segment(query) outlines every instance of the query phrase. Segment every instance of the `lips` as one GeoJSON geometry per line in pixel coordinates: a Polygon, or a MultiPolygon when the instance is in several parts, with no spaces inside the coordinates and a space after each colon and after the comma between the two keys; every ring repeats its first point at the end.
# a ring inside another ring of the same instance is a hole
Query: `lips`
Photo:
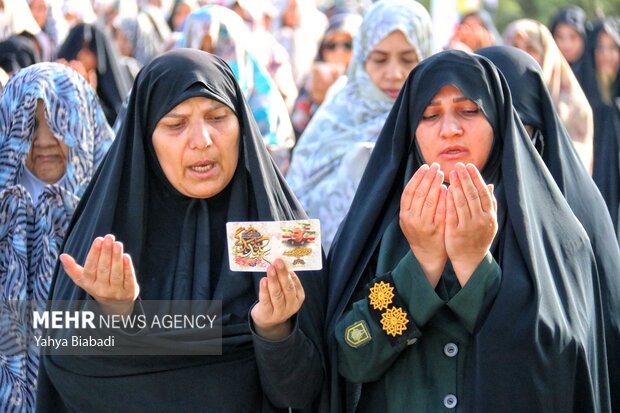
{"type": "Polygon", "coordinates": [[[441,155],[456,155],[461,154],[467,152],[466,148],[462,146],[457,145],[453,145],[443,149],[440,154],[441,155]]]}
{"type": "Polygon", "coordinates": [[[41,162],[50,162],[54,161],[54,162],[58,161],[62,159],[62,157],[58,155],[38,155],[34,158],[38,161],[41,162]]]}
{"type": "Polygon", "coordinates": [[[204,173],[208,172],[214,168],[216,164],[215,163],[215,162],[208,160],[203,161],[197,162],[190,166],[189,169],[195,172],[200,173],[204,173]]]}
{"type": "Polygon", "coordinates": [[[440,152],[439,157],[446,160],[458,160],[462,161],[467,156],[469,152],[465,147],[456,145],[452,145],[445,148],[440,152]]]}
{"type": "Polygon", "coordinates": [[[383,89],[383,92],[390,97],[395,99],[398,95],[400,91],[400,89],[383,89]]]}

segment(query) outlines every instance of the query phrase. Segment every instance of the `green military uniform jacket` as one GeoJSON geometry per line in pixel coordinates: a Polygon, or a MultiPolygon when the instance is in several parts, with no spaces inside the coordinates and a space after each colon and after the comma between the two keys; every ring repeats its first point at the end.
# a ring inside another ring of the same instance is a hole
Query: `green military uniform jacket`
{"type": "Polygon", "coordinates": [[[357,299],[339,321],[336,328],[339,372],[350,381],[364,384],[357,412],[424,412],[436,412],[457,411],[462,394],[465,365],[474,328],[484,302],[490,299],[487,295],[496,293],[502,270],[489,252],[463,288],[459,284],[449,261],[436,288],[432,288],[411,250],[395,258],[399,253],[390,247],[396,244],[384,239],[379,254],[378,270],[392,262],[397,263],[386,275],[376,276],[366,289],[357,291],[357,299]]]}

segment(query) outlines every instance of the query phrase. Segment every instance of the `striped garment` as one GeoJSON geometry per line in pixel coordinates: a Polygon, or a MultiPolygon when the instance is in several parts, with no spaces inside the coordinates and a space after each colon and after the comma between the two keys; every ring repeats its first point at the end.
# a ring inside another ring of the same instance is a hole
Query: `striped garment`
{"type": "Polygon", "coordinates": [[[10,79],[0,98],[0,287],[1,301],[0,324],[2,331],[0,338],[0,412],[33,412],[38,366],[38,352],[33,339],[31,311],[19,311],[18,307],[36,301],[42,305],[47,298],[51,278],[65,232],[82,193],[113,140],[113,135],[92,89],[78,73],[62,65],[54,63],[40,63],[21,70],[10,79]],[[37,199],[33,200],[29,192],[20,184],[34,129],[37,100],[42,101],[47,122],[52,133],[69,147],[68,162],[65,176],[55,184],[46,184],[37,199]]]}

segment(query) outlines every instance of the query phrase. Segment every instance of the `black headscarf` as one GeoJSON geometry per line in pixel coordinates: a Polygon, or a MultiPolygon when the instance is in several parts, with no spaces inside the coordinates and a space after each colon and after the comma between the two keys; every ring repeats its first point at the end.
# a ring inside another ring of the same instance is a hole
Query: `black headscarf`
{"type": "Polygon", "coordinates": [[[595,54],[598,44],[599,33],[604,29],[615,41],[620,48],[620,19],[610,17],[597,22],[589,35],[583,64],[578,79],[593,110],[594,130],[593,153],[593,171],[592,176],[605,200],[612,219],[617,236],[620,240],[620,96],[620,72],[616,76],[615,82],[611,86],[611,102],[606,102],[600,91],[595,58],[595,54]]]}
{"type": "MultiPolygon", "coordinates": [[[[495,141],[489,159],[482,172],[487,181],[495,175],[499,208],[498,215],[504,215],[492,251],[503,272],[497,293],[491,302],[487,302],[475,327],[465,373],[463,411],[490,412],[609,411],[609,397],[600,292],[595,262],[586,233],[575,217],[531,143],[512,106],[509,88],[492,63],[482,57],[457,51],[445,51],[424,60],[413,70],[401,91],[380,135],[347,217],[341,227],[330,252],[329,268],[332,275],[328,306],[328,327],[332,357],[337,354],[333,334],[336,323],[346,309],[362,276],[376,272],[372,263],[387,227],[398,217],[399,202],[405,184],[421,164],[414,154],[415,131],[425,107],[444,85],[452,84],[479,106],[493,128],[495,141]]],[[[334,387],[335,399],[339,389],[334,387]]]]}
{"type": "Polygon", "coordinates": [[[0,43],[0,67],[7,73],[13,73],[23,68],[39,62],[40,60],[40,56],[35,45],[35,40],[29,38],[23,35],[14,35],[0,43]]]}
{"type": "Polygon", "coordinates": [[[584,52],[576,61],[569,63],[577,78],[583,62],[583,58],[587,44],[587,36],[588,26],[586,13],[581,7],[572,5],[573,6],[562,7],[553,17],[549,26],[550,32],[555,36],[555,31],[558,25],[562,23],[570,26],[580,34],[583,40],[584,52]]]}
{"type": "Polygon", "coordinates": [[[113,124],[124,99],[128,93],[132,83],[126,72],[119,66],[120,59],[108,35],[96,25],[81,23],[71,29],[64,42],[58,50],[58,57],[70,61],[75,59],[82,48],[87,48],[96,56],[97,62],[96,70],[98,81],[96,91],[109,123],[113,124]]]}
{"type": "MultiPolygon", "coordinates": [[[[558,117],[547,89],[540,67],[532,57],[520,49],[509,47],[489,47],[476,52],[492,61],[504,75],[511,90],[514,106],[523,124],[531,125],[541,132],[544,143],[542,158],[574,213],[584,227],[589,237],[595,257],[601,288],[604,309],[607,353],[608,358],[611,389],[620,389],[620,309],[620,279],[618,275],[620,267],[620,250],[615,240],[614,229],[605,203],[596,186],[583,166],[571,142],[569,135],[558,117]]],[[[616,391],[611,393],[613,411],[620,411],[620,392],[616,391]]]]}
{"type": "MultiPolygon", "coordinates": [[[[126,118],[106,158],[93,179],[76,211],[62,250],[80,263],[84,262],[93,240],[108,233],[113,233],[132,257],[143,300],[222,300],[223,356],[175,357],[123,357],[115,358],[51,356],[43,357],[38,404],[48,409],[59,398],[69,400],[75,390],[70,385],[96,383],[97,394],[86,394],[89,406],[100,406],[98,411],[113,410],[106,399],[124,379],[132,388],[131,401],[140,403],[139,411],[177,411],[177,404],[165,404],[163,394],[153,397],[153,391],[176,388],[184,383],[216,383],[219,389],[202,390],[198,387],[181,397],[190,412],[218,405],[218,397],[223,398],[220,411],[241,411],[230,406],[247,402],[244,392],[233,389],[248,382],[258,383],[258,377],[247,377],[247,365],[253,361],[252,340],[248,318],[249,309],[257,299],[259,282],[264,273],[243,273],[230,271],[227,257],[225,223],[229,221],[304,219],[305,214],[266,150],[254,118],[229,66],[218,57],[193,49],[178,49],[156,58],[139,73],[129,99],[126,118]],[[157,160],[151,138],[157,122],[177,105],[192,97],[205,97],[222,103],[232,109],[239,121],[240,136],[238,165],[232,180],[223,191],[209,199],[188,198],[177,191],[167,180],[157,160]],[[239,375],[237,384],[227,381],[236,369],[239,375]],[[205,406],[205,399],[217,400],[205,406]],[[173,380],[167,385],[161,380],[173,380]]],[[[299,329],[321,350],[324,313],[322,275],[319,271],[299,273],[307,298],[298,315],[299,329]]],[[[50,300],[85,300],[88,294],[73,283],[59,265],[52,282],[50,300]]],[[[177,403],[178,395],[168,402],[177,403]]]]}

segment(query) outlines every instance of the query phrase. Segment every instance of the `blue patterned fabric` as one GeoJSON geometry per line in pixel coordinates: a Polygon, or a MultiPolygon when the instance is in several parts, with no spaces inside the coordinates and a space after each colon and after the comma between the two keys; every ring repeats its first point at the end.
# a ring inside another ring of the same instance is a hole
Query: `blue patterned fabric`
{"type": "Polygon", "coordinates": [[[250,34],[240,16],[233,11],[222,6],[214,5],[207,5],[195,11],[188,16],[184,24],[184,32],[178,44],[179,47],[202,49],[205,36],[209,35],[211,39],[212,53],[223,59],[231,68],[249,104],[262,136],[269,149],[293,147],[294,142],[294,134],[286,105],[274,81],[270,76],[266,68],[261,65],[255,57],[250,47],[251,43],[250,34]]]}
{"type": "Polygon", "coordinates": [[[31,329],[32,324],[25,314],[12,307],[16,303],[36,300],[42,303],[47,299],[51,277],[67,226],[82,193],[113,140],[113,135],[92,89],[78,73],[62,65],[54,63],[40,63],[21,70],[8,81],[0,100],[0,289],[3,316],[20,315],[11,321],[7,332],[3,331],[0,341],[0,412],[33,412],[38,366],[38,354],[31,329]],[[52,133],[69,147],[67,170],[64,177],[54,184],[46,184],[37,199],[33,200],[29,192],[20,184],[31,142],[35,124],[37,103],[40,99],[43,103],[46,120],[52,133]]]}

